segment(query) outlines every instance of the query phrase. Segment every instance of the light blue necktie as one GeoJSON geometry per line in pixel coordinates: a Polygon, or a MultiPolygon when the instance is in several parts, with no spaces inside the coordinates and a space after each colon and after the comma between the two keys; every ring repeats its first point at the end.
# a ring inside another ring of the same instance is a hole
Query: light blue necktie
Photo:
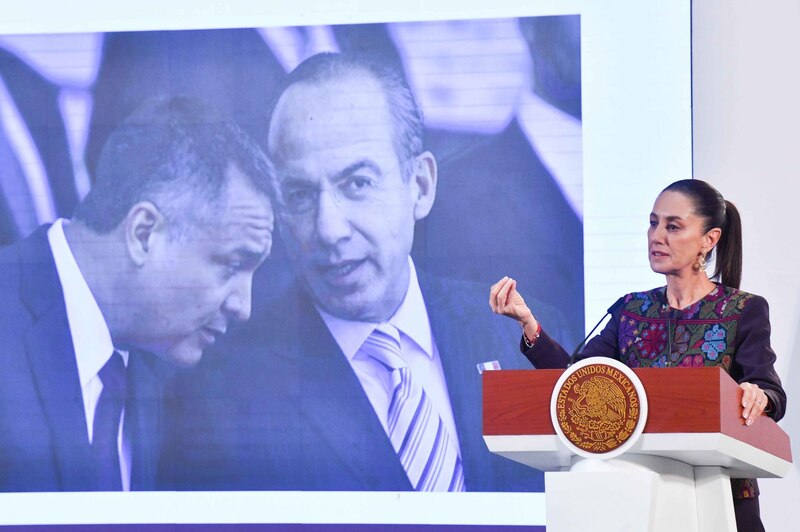
{"type": "Polygon", "coordinates": [[[463,468],[456,443],[422,387],[414,381],[410,370],[402,358],[398,329],[383,323],[375,329],[361,347],[361,352],[371,357],[389,372],[392,387],[387,419],[387,430],[392,444],[405,470],[412,485],[416,491],[464,491],[464,479],[463,468]]]}

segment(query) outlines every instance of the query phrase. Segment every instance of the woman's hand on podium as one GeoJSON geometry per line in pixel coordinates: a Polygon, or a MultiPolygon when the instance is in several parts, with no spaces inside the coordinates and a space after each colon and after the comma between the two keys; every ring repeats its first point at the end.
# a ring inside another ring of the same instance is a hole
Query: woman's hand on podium
{"type": "Polygon", "coordinates": [[[751,426],[755,423],[764,411],[768,409],[769,405],[769,400],[766,394],[757,384],[753,384],[748,382],[743,382],[739,386],[743,391],[741,403],[743,408],[742,416],[746,421],[746,425],[751,426]]]}
{"type": "Polygon", "coordinates": [[[532,312],[526,304],[523,298],[516,288],[516,281],[506,276],[492,286],[490,290],[489,304],[494,313],[509,317],[518,321],[522,327],[527,338],[534,338],[537,334],[539,329],[539,325],[532,312]]]}

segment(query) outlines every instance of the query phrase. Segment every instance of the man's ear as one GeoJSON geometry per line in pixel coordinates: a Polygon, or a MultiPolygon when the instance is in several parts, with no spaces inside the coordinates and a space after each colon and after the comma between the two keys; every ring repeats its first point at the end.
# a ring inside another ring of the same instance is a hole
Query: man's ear
{"type": "Polygon", "coordinates": [[[427,216],[433,206],[435,200],[437,180],[437,167],[435,158],[431,152],[426,151],[415,157],[414,168],[411,178],[415,180],[416,184],[416,193],[414,213],[415,221],[419,221],[427,216]]]}
{"type": "Polygon", "coordinates": [[[129,256],[136,266],[144,265],[151,253],[154,245],[158,243],[158,239],[166,237],[166,220],[155,205],[150,202],[139,202],[129,210],[124,222],[125,241],[129,256]]]}

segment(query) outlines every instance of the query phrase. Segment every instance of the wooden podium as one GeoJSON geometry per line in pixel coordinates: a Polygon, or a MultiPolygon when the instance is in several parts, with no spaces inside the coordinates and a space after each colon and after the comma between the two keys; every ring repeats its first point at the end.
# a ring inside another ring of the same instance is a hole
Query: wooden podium
{"type": "Polygon", "coordinates": [[[564,370],[521,370],[489,371],[483,372],[483,431],[485,441],[490,451],[545,472],[547,523],[548,532],[593,530],[671,531],[736,531],[729,478],[783,477],[792,463],[789,437],[773,420],[763,415],[753,427],[747,427],[741,417],[741,388],[720,368],[662,368],[633,370],[644,386],[650,411],[643,432],[634,445],[622,455],[608,460],[581,457],[572,452],[556,433],[550,411],[553,389],[564,370]]]}

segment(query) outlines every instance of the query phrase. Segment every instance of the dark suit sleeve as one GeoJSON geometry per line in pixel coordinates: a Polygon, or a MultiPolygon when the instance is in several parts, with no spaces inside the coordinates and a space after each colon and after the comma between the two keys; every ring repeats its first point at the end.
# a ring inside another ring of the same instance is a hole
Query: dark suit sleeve
{"type": "Polygon", "coordinates": [[[569,361],[569,356],[565,350],[542,328],[539,337],[531,348],[527,348],[523,338],[520,342],[520,349],[529,361],[538,369],[551,369],[566,368],[569,361]]]}
{"type": "Polygon", "coordinates": [[[746,303],[739,321],[739,329],[736,335],[736,347],[733,364],[731,368],[731,375],[738,383],[747,382],[756,384],[766,392],[770,402],[770,411],[766,413],[773,419],[777,421],[784,416],[786,405],[786,394],[782,387],[781,381],[774,368],[776,356],[771,347],[770,340],[771,328],[769,318],[769,310],[767,301],[763,297],[755,296],[746,303]]]}
{"type": "Polygon", "coordinates": [[[611,318],[599,334],[589,340],[579,356],[575,359],[580,360],[595,356],[601,356],[615,358],[619,359],[619,325],[622,315],[620,300],[611,307],[618,307],[612,311],[611,318]]]}
{"type": "MultiPolygon", "coordinates": [[[[564,368],[568,365],[570,356],[562,346],[557,343],[543,327],[539,339],[535,342],[534,346],[528,349],[523,339],[520,340],[520,349],[534,366],[541,369],[564,368]]],[[[612,313],[612,317],[598,335],[591,338],[586,345],[575,358],[576,361],[595,356],[602,356],[614,358],[619,358],[618,335],[618,325],[621,318],[621,305],[615,304],[612,308],[617,307],[612,313]]]]}

